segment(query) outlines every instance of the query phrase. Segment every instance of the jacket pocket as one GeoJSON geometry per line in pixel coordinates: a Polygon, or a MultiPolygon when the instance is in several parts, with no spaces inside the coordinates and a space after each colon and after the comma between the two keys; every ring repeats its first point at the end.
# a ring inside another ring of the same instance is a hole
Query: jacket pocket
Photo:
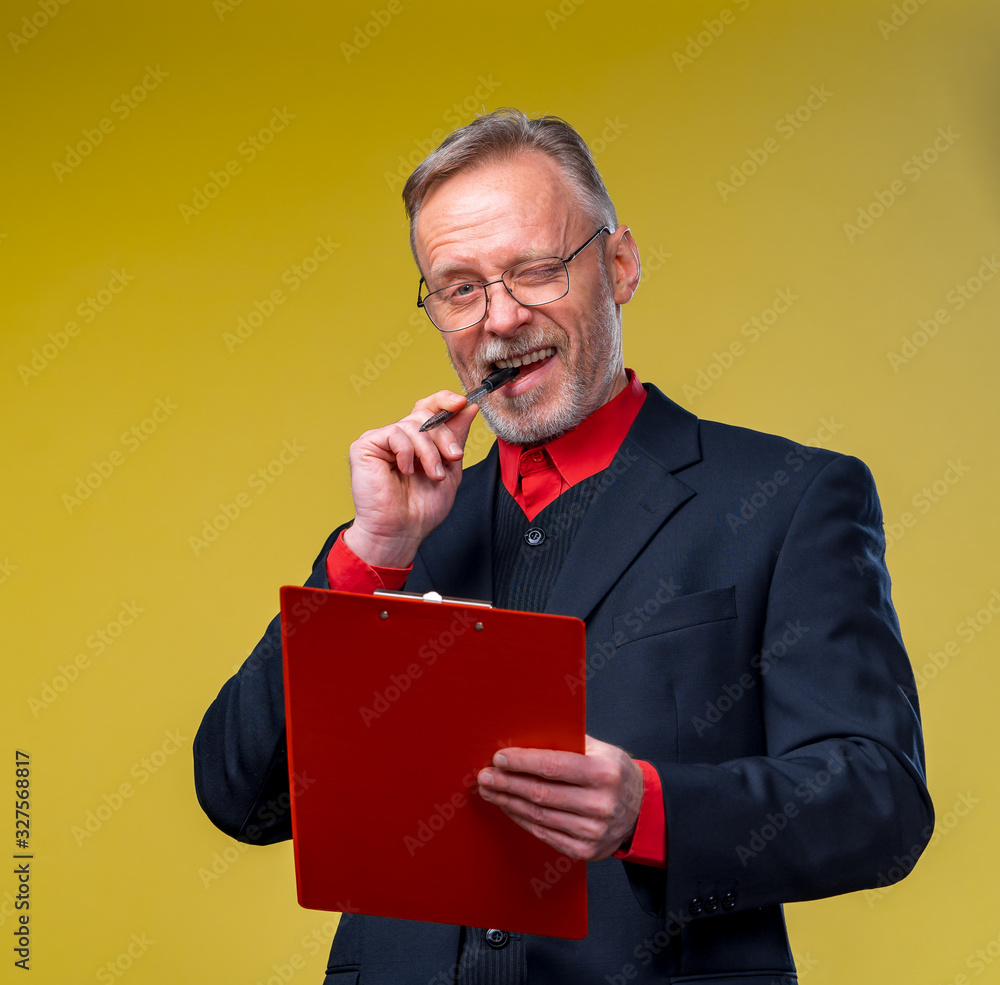
{"type": "Polygon", "coordinates": [[[735,618],[737,614],[735,585],[722,588],[712,589],[662,601],[654,596],[625,614],[614,617],[613,626],[619,646],[624,646],[634,641],[703,624],[735,618]]]}
{"type": "Polygon", "coordinates": [[[328,969],[323,985],[358,985],[360,974],[359,968],[349,968],[345,969],[328,969]]]}

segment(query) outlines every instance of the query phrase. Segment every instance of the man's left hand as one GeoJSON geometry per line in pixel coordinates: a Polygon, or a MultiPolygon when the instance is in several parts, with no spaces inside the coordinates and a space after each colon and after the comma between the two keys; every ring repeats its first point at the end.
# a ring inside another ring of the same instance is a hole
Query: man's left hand
{"type": "Polygon", "coordinates": [[[641,769],[624,750],[587,736],[584,755],[551,750],[506,748],[495,753],[492,766],[479,772],[479,792],[484,799],[498,806],[519,825],[558,851],[570,857],[587,861],[598,861],[609,857],[634,834],[642,800],[644,783],[641,769]]]}

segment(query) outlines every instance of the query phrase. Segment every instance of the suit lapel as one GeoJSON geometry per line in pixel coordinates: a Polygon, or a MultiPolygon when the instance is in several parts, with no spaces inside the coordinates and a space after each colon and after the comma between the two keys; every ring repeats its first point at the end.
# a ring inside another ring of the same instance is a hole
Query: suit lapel
{"type": "Polygon", "coordinates": [[[696,492],[671,473],[701,459],[697,418],[671,401],[650,384],[648,396],[601,486],[596,489],[576,538],[550,594],[546,611],[585,619],[660,528],[696,492]]]}
{"type": "MultiPolygon", "coordinates": [[[[595,492],[570,552],[550,593],[546,611],[586,618],[656,532],[695,492],[672,473],[701,460],[697,418],[665,397],[655,386],[647,384],[647,397],[610,470],[615,479],[595,492]]],[[[428,537],[418,552],[406,590],[425,592],[433,589],[449,596],[492,600],[492,523],[495,493],[499,477],[499,457],[495,443],[484,461],[466,471],[448,520],[428,537]]]]}

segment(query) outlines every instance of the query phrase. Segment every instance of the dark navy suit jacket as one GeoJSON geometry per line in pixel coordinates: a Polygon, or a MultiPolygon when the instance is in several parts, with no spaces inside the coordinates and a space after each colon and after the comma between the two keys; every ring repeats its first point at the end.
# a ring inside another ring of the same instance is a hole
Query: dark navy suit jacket
{"type": "MultiPolygon", "coordinates": [[[[588,866],[590,932],[584,941],[526,938],[530,985],[686,981],[747,985],[795,981],[780,904],[888,884],[895,854],[917,856],[933,830],[915,688],[890,597],[880,508],[871,475],[859,460],[739,428],[699,420],[649,386],[649,395],[613,463],[588,503],[582,525],[551,592],[546,611],[580,617],[587,624],[587,731],[655,765],[662,780],[668,836],[668,867],[662,870],[609,859],[588,866]]],[[[279,623],[277,617],[254,652],[208,710],[194,745],[199,801],[219,828],[244,841],[265,844],[290,836],[279,623]]],[[[455,980],[461,928],[354,915],[343,919],[334,944],[327,982],[432,985],[455,980]]],[[[499,480],[496,448],[483,462],[465,471],[452,512],[421,546],[406,589],[490,599],[493,497],[499,480]]],[[[328,588],[324,561],[336,531],[317,558],[308,585],[328,588]]]]}

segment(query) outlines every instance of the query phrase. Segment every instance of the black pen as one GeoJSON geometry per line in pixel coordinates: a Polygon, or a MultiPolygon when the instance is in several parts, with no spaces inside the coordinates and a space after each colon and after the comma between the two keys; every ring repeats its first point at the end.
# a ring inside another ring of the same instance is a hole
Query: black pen
{"type": "MultiPolygon", "coordinates": [[[[518,375],[521,366],[512,366],[493,372],[471,391],[467,395],[468,404],[479,403],[482,398],[518,375]]],[[[454,417],[456,412],[443,410],[431,417],[418,430],[422,432],[435,428],[454,417]]]]}

